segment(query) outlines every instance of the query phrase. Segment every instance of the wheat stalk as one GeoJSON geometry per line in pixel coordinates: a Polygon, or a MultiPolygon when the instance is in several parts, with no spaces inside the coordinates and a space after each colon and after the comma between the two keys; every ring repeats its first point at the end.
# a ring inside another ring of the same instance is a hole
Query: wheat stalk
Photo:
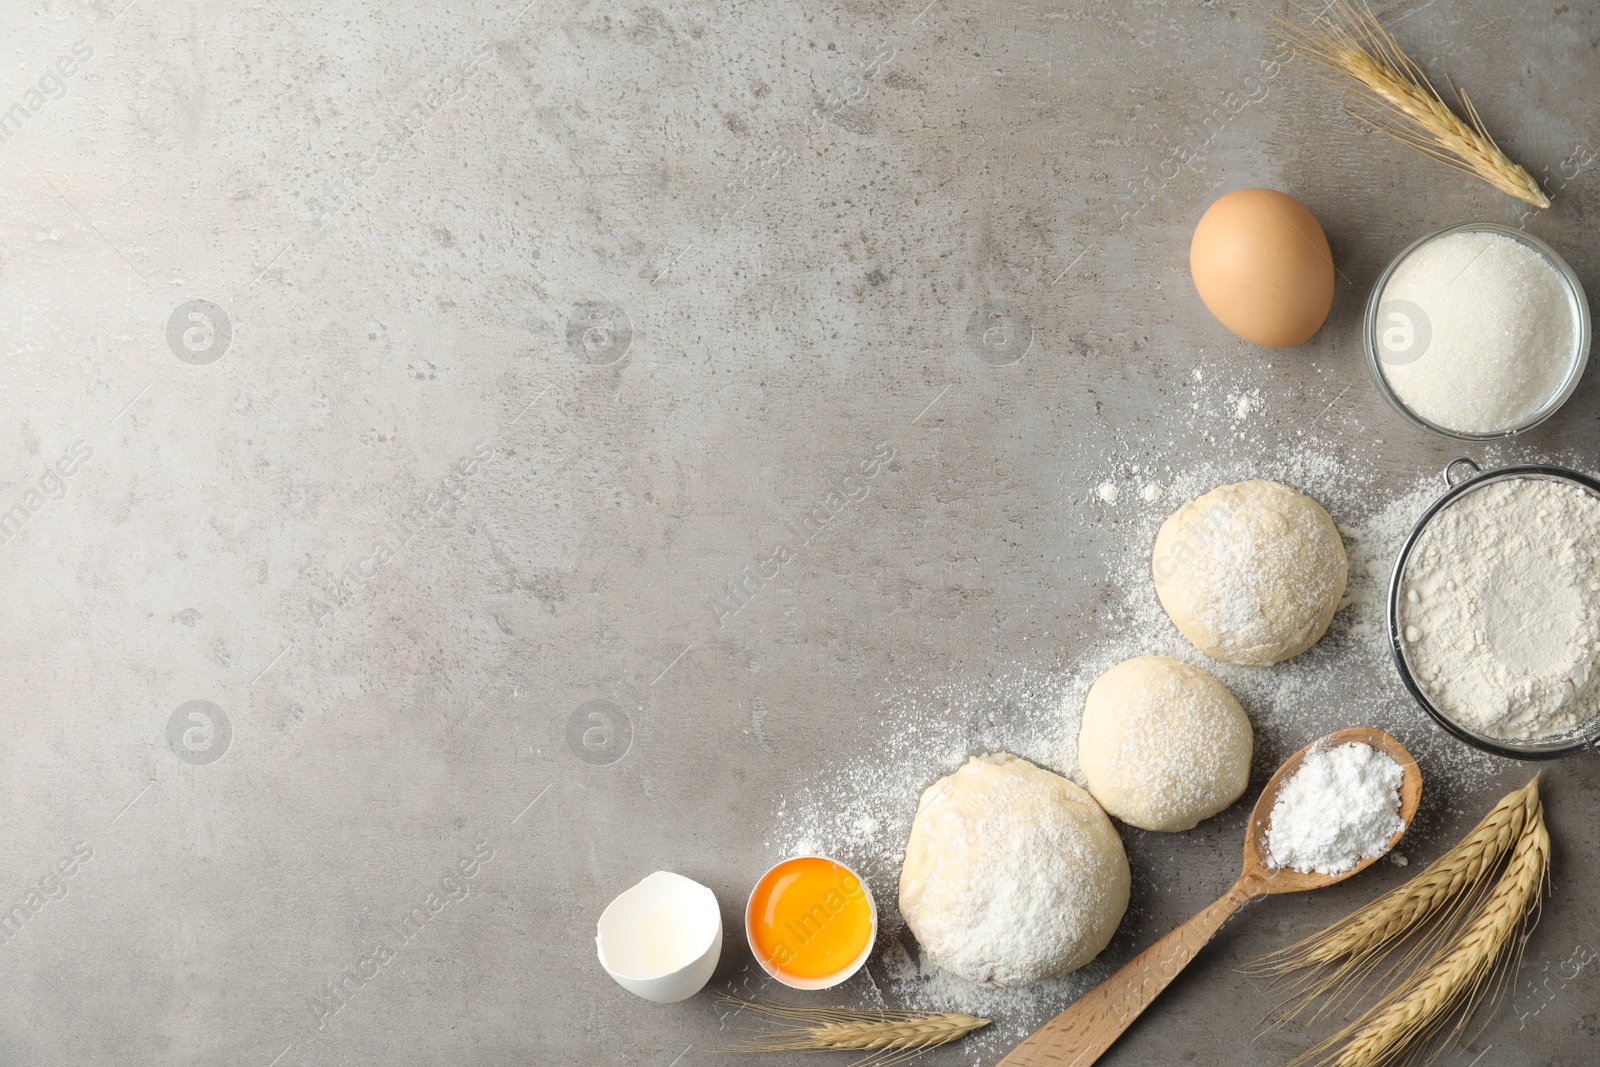
{"type": "Polygon", "coordinates": [[[1427,1042],[1455,1022],[1454,1031],[1459,1032],[1486,998],[1513,972],[1519,951],[1535,921],[1549,869],[1550,843],[1534,779],[1525,791],[1526,818],[1509,860],[1492,890],[1472,909],[1459,933],[1430,954],[1422,966],[1404,978],[1357,1020],[1292,1062],[1290,1067],[1308,1067],[1313,1064],[1335,1067],[1386,1067],[1405,1062],[1420,1054],[1427,1042]]]}
{"type": "Polygon", "coordinates": [[[1388,1062],[1420,1033],[1436,1031],[1451,1011],[1477,996],[1513,937],[1526,923],[1540,895],[1549,861],[1549,836],[1540,817],[1525,834],[1493,895],[1463,936],[1423,974],[1389,996],[1374,1009],[1373,1016],[1353,1036],[1338,1061],[1341,1067],[1360,1067],[1388,1062]]]}
{"type": "Polygon", "coordinates": [[[818,1046],[842,1050],[923,1049],[945,1044],[989,1022],[972,1016],[952,1013],[917,1022],[896,1024],[871,1022],[830,1024],[813,1028],[811,1032],[818,1046]]]}
{"type": "Polygon", "coordinates": [[[1388,949],[1449,906],[1467,898],[1486,885],[1487,879],[1519,836],[1538,797],[1534,781],[1503,797],[1469,834],[1418,876],[1310,937],[1266,957],[1253,973],[1281,976],[1302,970],[1325,969],[1307,999],[1332,986],[1340,984],[1351,972],[1359,970],[1372,956],[1388,949]]]}
{"type": "Polygon", "coordinates": [[[929,1049],[947,1044],[989,1024],[991,1020],[962,1013],[948,1013],[819,1008],[803,1006],[758,1004],[723,995],[722,1000],[770,1017],[793,1021],[795,1025],[767,1030],[764,1040],[724,1051],[756,1052],[765,1051],[813,1050],[868,1051],[876,1054],[858,1062],[876,1067],[902,1062],[929,1049]]]}
{"type": "Polygon", "coordinates": [[[1309,24],[1298,23],[1274,14],[1266,14],[1267,30],[1281,40],[1291,53],[1354,82],[1355,88],[1335,79],[1340,88],[1374,108],[1372,117],[1350,110],[1351,115],[1426,156],[1481,179],[1509,195],[1544,209],[1551,203],[1529,172],[1509,159],[1491,137],[1465,91],[1456,91],[1465,120],[1449,107],[1418,64],[1404,52],[1363,1],[1334,0],[1323,15],[1295,5],[1309,24]]]}

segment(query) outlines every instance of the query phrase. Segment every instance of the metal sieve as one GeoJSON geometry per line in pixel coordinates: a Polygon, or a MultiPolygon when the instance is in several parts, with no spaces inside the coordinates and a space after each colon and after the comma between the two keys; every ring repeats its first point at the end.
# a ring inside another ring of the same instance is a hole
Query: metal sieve
{"type": "Polygon", "coordinates": [[[1369,371],[1381,394],[1397,412],[1413,425],[1439,435],[1465,441],[1482,441],[1509,438],[1533,428],[1551,417],[1573,394],[1586,368],[1590,345],[1590,312],[1581,281],[1567,262],[1551,246],[1522,230],[1494,223],[1482,222],[1451,226],[1429,233],[1406,247],[1386,268],[1373,287],[1365,310],[1363,340],[1369,371]],[[1540,254],[1562,279],[1567,288],[1575,323],[1575,346],[1567,374],[1561,386],[1536,411],[1516,425],[1487,432],[1456,431],[1434,424],[1411,409],[1394,391],[1383,368],[1386,361],[1409,362],[1419,357],[1426,348],[1426,312],[1406,301],[1385,301],[1384,294],[1392,275],[1407,258],[1424,245],[1454,234],[1471,231],[1494,232],[1518,241],[1540,254]],[[1418,333],[1411,334],[1411,344],[1422,344],[1423,350],[1397,355],[1382,342],[1382,333],[1392,321],[1418,333]]]}
{"type": "Polygon", "coordinates": [[[1519,465],[1483,470],[1471,459],[1460,457],[1446,466],[1443,476],[1448,489],[1424,512],[1401,547],[1391,578],[1388,595],[1388,626],[1390,643],[1400,679],[1415,701],[1448,732],[1476,748],[1502,757],[1525,760],[1553,759],[1600,746],[1600,714],[1574,732],[1527,741],[1482,735],[1452,719],[1450,715],[1437,706],[1416,679],[1407,660],[1400,621],[1401,588],[1412,553],[1425,529],[1435,517],[1466,495],[1498,481],[1514,479],[1544,479],[1574,484],[1600,499],[1600,479],[1562,467],[1543,465],[1519,465]]]}

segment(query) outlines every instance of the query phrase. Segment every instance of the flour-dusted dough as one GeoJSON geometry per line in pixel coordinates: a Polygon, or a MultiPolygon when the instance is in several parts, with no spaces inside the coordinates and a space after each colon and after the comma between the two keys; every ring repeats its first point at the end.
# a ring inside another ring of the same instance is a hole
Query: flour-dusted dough
{"type": "Polygon", "coordinates": [[[1111,815],[1149,831],[1185,831],[1227,807],[1241,795],[1248,784],[1253,734],[1247,715],[1229,690],[1209,673],[1165,656],[1143,656],[1121,663],[1102,674],[1090,688],[1083,712],[1078,743],[1078,760],[1092,795],[1111,815]]]}
{"type": "Polygon", "coordinates": [[[1088,794],[1067,780],[1010,754],[978,756],[923,792],[913,824],[900,881],[899,907],[915,937],[939,967],[970,981],[1000,986],[1020,985],[1068,972],[1084,965],[1106,946],[1119,924],[1129,898],[1130,870],[1122,844],[1110,820],[1088,794]]]}
{"type": "Polygon", "coordinates": [[[1326,511],[1308,496],[1273,481],[1254,480],[1220,487],[1177,509],[1160,528],[1151,558],[1159,601],[1181,633],[1205,654],[1222,661],[1247,666],[1268,666],[1304,652],[1324,634],[1343,596],[1349,569],[1339,532],[1326,511]]]}

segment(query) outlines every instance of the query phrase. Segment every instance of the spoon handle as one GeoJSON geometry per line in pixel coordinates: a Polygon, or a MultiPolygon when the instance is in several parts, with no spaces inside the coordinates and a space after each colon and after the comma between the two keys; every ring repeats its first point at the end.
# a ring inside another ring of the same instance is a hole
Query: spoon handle
{"type": "Polygon", "coordinates": [[[1214,903],[1157,942],[1035,1032],[1003,1058],[997,1067],[1089,1067],[1106,1051],[1241,906],[1264,890],[1258,881],[1245,874],[1214,903]]]}

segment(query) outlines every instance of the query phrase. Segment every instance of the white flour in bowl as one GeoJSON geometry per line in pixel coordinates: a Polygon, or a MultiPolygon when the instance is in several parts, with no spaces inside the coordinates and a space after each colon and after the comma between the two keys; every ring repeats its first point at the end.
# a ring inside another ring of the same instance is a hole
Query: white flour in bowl
{"type": "Polygon", "coordinates": [[[1507,478],[1468,492],[1437,514],[1419,538],[1407,567],[1399,616],[1406,657],[1418,684],[1442,712],[1479,735],[1527,741],[1571,732],[1600,713],[1600,498],[1572,483],[1545,478],[1507,478]]]}

